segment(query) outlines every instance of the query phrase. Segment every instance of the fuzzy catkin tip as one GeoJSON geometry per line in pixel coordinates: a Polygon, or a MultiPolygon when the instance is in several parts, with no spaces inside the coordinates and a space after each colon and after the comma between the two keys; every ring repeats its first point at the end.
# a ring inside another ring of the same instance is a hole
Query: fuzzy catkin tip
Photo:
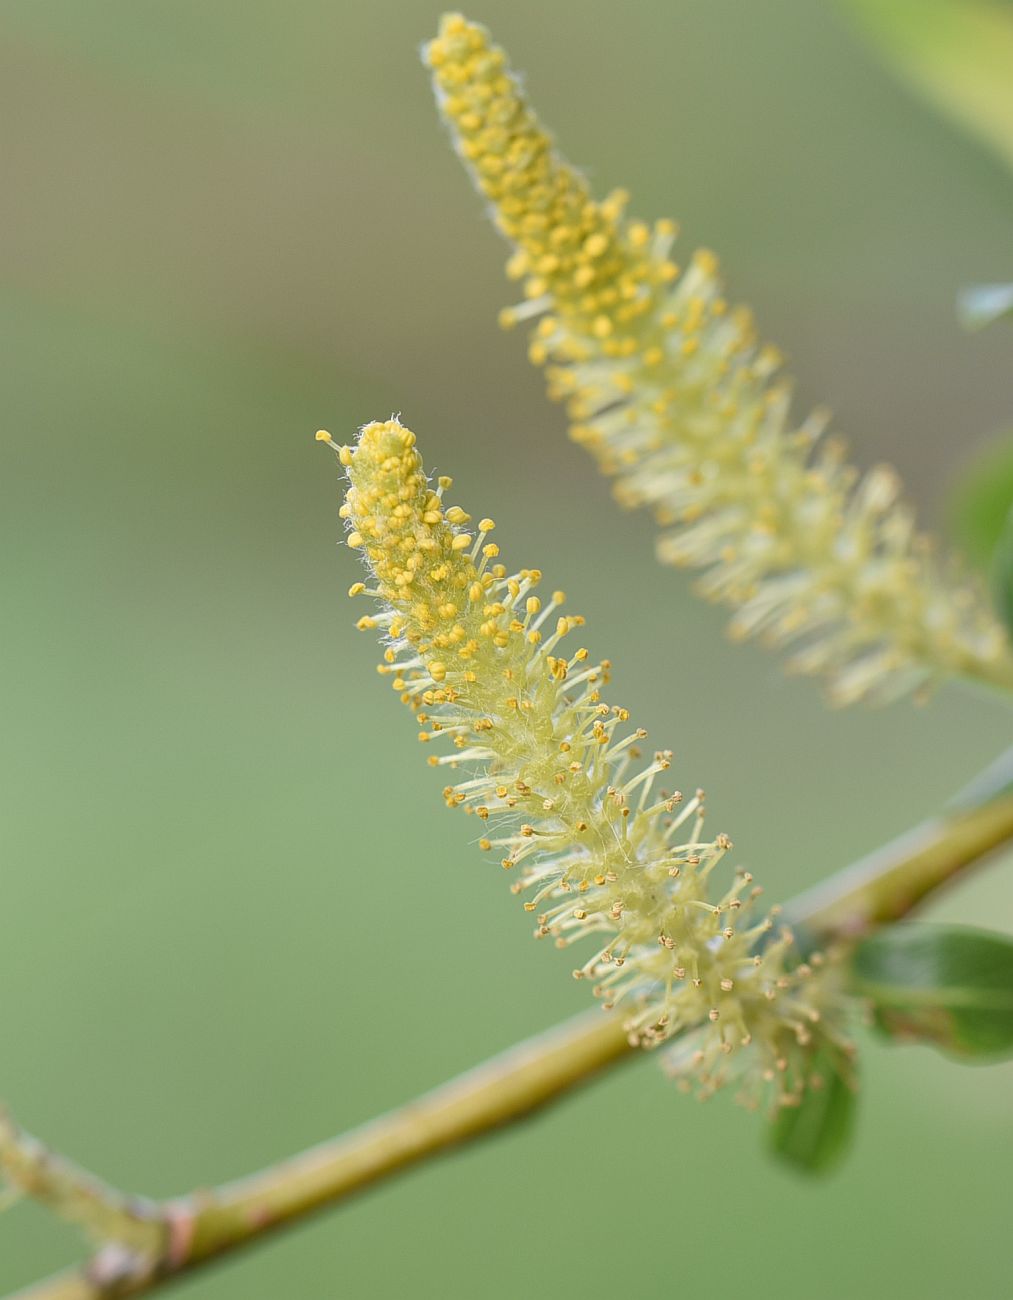
{"type": "Polygon", "coordinates": [[[629,196],[620,190],[597,202],[582,175],[563,160],[531,109],[503,53],[482,26],[450,13],[425,51],[440,109],[461,158],[513,251],[506,271],[523,285],[524,301],[501,314],[504,326],[532,320],[529,359],[546,370],[550,396],[566,403],[572,435],[615,480],[620,503],[651,508],[662,528],[657,551],[662,562],[702,569],[700,593],[735,608],[730,633],[790,649],[789,670],[823,676],[835,703],[884,702],[955,673],[1013,689],[1013,655],[1008,638],[975,584],[938,562],[899,495],[897,475],[882,465],[863,476],[846,463],[839,443],[822,438],[827,417],[816,412],[798,425],[791,422],[790,384],[781,377],[779,350],[759,344],[749,309],[728,306],[714,253],[700,249],[683,269],[670,257],[677,226],[667,219],[648,224],[624,215],[629,196]]]}
{"type": "Polygon", "coordinates": [[[647,732],[630,726],[628,712],[603,700],[610,664],[592,660],[586,647],[562,648],[585,620],[561,613],[562,591],[544,599],[535,593],[543,575],[532,568],[509,573],[488,536],[495,524],[443,503],[452,480],[428,481],[413,433],[394,420],[364,426],[354,446],[335,448],[349,482],[342,514],[349,546],[362,552],[368,580],[354,583],[349,595],[371,597],[376,607],[357,626],[378,632],[386,645],[380,670],[416,717],[420,741],[436,750],[428,761],[448,774],[443,799],[481,822],[480,847],[516,875],[512,886],[536,921],[535,935],[584,949],[573,975],[589,982],[606,1009],[621,1005],[631,1041],[651,1048],[679,1035],[679,1073],[694,1075],[702,1096],[738,1076],[748,1101],[769,1089],[781,1104],[792,1104],[810,1083],[817,1047],[847,1056],[851,1048],[840,1034],[836,977],[817,954],[801,954],[791,933],[756,907],[759,890],[742,869],[716,887],[711,874],[733,846],[727,835],[703,837],[704,792],[685,795],[668,785],[672,752],[643,753],[647,732]]]}

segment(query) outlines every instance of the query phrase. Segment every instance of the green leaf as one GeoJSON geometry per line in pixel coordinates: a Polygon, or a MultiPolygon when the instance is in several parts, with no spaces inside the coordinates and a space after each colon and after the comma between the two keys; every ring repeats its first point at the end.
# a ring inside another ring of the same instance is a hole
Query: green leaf
{"type": "Polygon", "coordinates": [[[971,465],[954,491],[949,512],[951,529],[957,541],[968,558],[986,572],[991,568],[1013,504],[1013,433],[988,447],[971,465]]]}
{"type": "Polygon", "coordinates": [[[996,607],[1012,637],[1013,635],[1013,504],[1007,514],[1005,524],[996,546],[993,558],[992,573],[994,596],[996,607]]]}
{"type": "Polygon", "coordinates": [[[958,317],[963,328],[969,331],[977,331],[994,322],[1004,318],[1013,321],[1013,284],[991,284],[966,287],[959,293],[957,306],[958,317]]]}
{"type": "Polygon", "coordinates": [[[1009,6],[992,0],[847,0],[847,6],[896,72],[914,88],[994,150],[1013,167],[1013,12],[1009,6]]]}
{"type": "Polygon", "coordinates": [[[893,1039],[931,1043],[946,1052],[967,1059],[993,1058],[1013,1054],[1013,939],[1000,934],[956,926],[905,922],[883,929],[860,943],[852,961],[853,990],[871,1000],[878,1026],[893,1039]]]}
{"type": "Polygon", "coordinates": [[[773,1123],[771,1137],[772,1149],[776,1156],[798,1170],[808,1174],[825,1174],[838,1164],[846,1152],[852,1132],[856,1098],[853,1086],[844,1076],[831,1054],[825,1052],[817,1061],[814,1072],[823,1077],[823,1087],[807,1087],[798,1106],[782,1107],[773,1123]]]}

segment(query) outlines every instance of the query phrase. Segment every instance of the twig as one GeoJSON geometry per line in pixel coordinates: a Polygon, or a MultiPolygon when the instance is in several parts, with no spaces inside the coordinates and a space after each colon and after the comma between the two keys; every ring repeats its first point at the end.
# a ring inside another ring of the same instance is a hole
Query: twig
{"type": "Polygon", "coordinates": [[[639,1055],[629,1044],[619,1016],[604,1016],[596,1009],[522,1043],[401,1108],[250,1177],[211,1191],[202,1191],[160,1206],[161,1248],[155,1257],[123,1260],[113,1276],[114,1259],[102,1251],[83,1270],[73,1270],[28,1288],[13,1300],[97,1300],[141,1294],[178,1275],[337,1201],[425,1158],[524,1118],[591,1079],[608,1065],[639,1055]]]}
{"type": "MultiPolygon", "coordinates": [[[[162,1204],[130,1201],[53,1156],[48,1167],[70,1172],[91,1198],[103,1192],[115,1234],[87,1265],[27,1288],[11,1300],[100,1300],[141,1294],[357,1192],[413,1164],[526,1117],[588,1081],[609,1066],[641,1054],[629,1046],[619,1018],[593,1011],[529,1040],[409,1104],[344,1135],[243,1180],[162,1204]],[[155,1245],[146,1253],[127,1246],[116,1216],[134,1212],[139,1204],[148,1230],[155,1227],[155,1245]]],[[[786,917],[819,938],[851,937],[907,914],[936,890],[1013,838],[1013,754],[1012,750],[944,814],[924,824],[785,907],[786,917]]],[[[44,1180],[30,1189],[49,1201],[44,1180]]],[[[0,1138],[0,1170],[7,1158],[0,1138]]]]}
{"type": "Polygon", "coordinates": [[[833,875],[788,904],[784,910],[792,922],[816,934],[848,938],[856,937],[874,927],[900,919],[942,887],[951,884],[968,868],[1013,837],[1013,747],[976,778],[940,816],[923,823],[849,867],[833,875]]]}

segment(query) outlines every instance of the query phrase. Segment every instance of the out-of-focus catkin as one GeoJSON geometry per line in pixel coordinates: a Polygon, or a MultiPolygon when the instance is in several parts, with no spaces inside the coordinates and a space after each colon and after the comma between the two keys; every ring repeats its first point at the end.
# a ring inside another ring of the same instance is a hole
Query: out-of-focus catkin
{"type": "Polygon", "coordinates": [[[528,348],[532,362],[546,369],[550,394],[568,404],[572,434],[616,480],[616,496],[625,505],[651,507],[663,528],[657,548],[662,561],[703,569],[700,591],[735,608],[731,634],[792,648],[789,668],[825,677],[833,701],[888,700],[954,673],[1013,688],[1013,658],[1008,639],[974,585],[935,558],[927,538],[917,533],[894,471],[880,466],[862,476],[846,462],[840,443],[823,437],[824,415],[792,423],[789,384],[779,376],[778,350],[758,343],[749,309],[728,307],[714,254],[698,250],[683,271],[670,257],[677,227],[665,219],[650,225],[624,216],[628,197],[622,190],[596,202],[583,176],[563,161],[532,111],[503,54],[483,28],[454,13],[443,18],[438,36],[425,49],[440,109],[460,155],[513,250],[507,274],[523,282],[524,302],[502,313],[504,325],[537,318],[528,348]]]}

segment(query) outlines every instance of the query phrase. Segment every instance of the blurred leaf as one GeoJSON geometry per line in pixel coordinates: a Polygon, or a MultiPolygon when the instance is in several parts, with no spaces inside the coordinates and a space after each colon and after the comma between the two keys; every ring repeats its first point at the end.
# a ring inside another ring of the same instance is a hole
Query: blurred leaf
{"type": "Polygon", "coordinates": [[[823,1174],[831,1171],[844,1156],[851,1136],[856,1099],[854,1089],[840,1071],[834,1058],[828,1053],[824,1053],[816,1066],[816,1072],[822,1075],[824,1082],[821,1088],[807,1087],[799,1106],[781,1108],[772,1126],[772,1149],[779,1158],[797,1170],[810,1174],[823,1174]]]}
{"type": "Polygon", "coordinates": [[[986,449],[968,469],[954,491],[950,511],[950,523],[955,539],[970,560],[987,572],[991,567],[1013,503],[1013,433],[986,449]]]}
{"type": "Polygon", "coordinates": [[[1013,284],[975,285],[962,290],[958,298],[958,316],[963,327],[971,331],[978,330],[1002,318],[1013,320],[1013,284]]]}
{"type": "Polygon", "coordinates": [[[1013,636],[1013,505],[1011,505],[1006,518],[1005,524],[994,552],[992,577],[996,607],[1008,630],[1013,636]]]}
{"type": "Polygon", "coordinates": [[[999,153],[1010,167],[1013,162],[1013,9],[994,0],[846,0],[847,6],[898,73],[916,89],[999,153]]]}
{"type": "Polygon", "coordinates": [[[885,928],[862,942],[855,951],[852,968],[854,990],[872,1001],[878,1026],[892,1038],[932,1043],[947,1052],[967,1058],[995,1057],[1013,1053],[1013,939],[1003,935],[964,927],[923,923],[903,923],[885,928]]]}

